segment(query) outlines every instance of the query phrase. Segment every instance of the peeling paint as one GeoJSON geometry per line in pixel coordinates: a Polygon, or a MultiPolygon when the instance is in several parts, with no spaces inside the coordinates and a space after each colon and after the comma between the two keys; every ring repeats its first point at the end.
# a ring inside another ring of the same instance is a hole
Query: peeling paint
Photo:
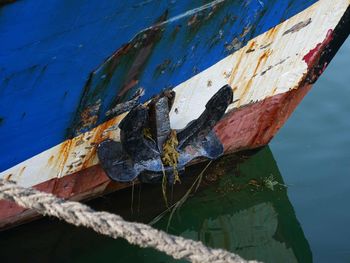
{"type": "MultiPolygon", "coordinates": [[[[145,95],[140,102],[145,102],[165,88],[174,87],[206,69],[237,50],[235,48],[245,46],[248,41],[312,5],[316,0],[265,1],[263,6],[259,1],[211,1],[152,1],[139,5],[128,4],[121,1],[110,1],[102,6],[93,1],[79,4],[69,1],[64,4],[70,12],[64,12],[65,8],[54,8],[44,1],[39,11],[31,1],[22,1],[18,8],[4,8],[8,18],[25,15],[38,19],[19,20],[14,25],[11,19],[2,21],[2,51],[12,53],[1,60],[1,85],[7,87],[5,101],[12,100],[17,101],[16,110],[19,116],[24,111],[29,116],[18,124],[19,130],[26,130],[25,136],[17,132],[16,143],[24,145],[27,141],[34,141],[36,136],[40,137],[32,147],[25,147],[21,152],[11,152],[11,158],[1,158],[0,169],[4,170],[81,133],[90,130],[112,117],[104,114],[119,104],[126,103],[139,87],[145,88],[145,95]],[[149,51],[144,45],[144,50],[138,54],[131,54],[133,50],[141,49],[144,33],[159,31],[160,40],[149,51]],[[23,88],[29,88],[29,81],[33,82],[34,89],[28,90],[32,98],[46,98],[37,104],[36,99],[19,98],[14,95],[23,88]],[[172,60],[167,69],[161,75],[154,74],[156,66],[161,64],[166,59],[172,60]],[[93,115],[84,110],[95,105],[101,99],[100,109],[93,115]],[[114,73],[110,70],[114,65],[111,59],[117,52],[120,56],[114,73]],[[35,74],[21,71],[33,65],[39,66],[35,74]],[[224,44],[229,45],[236,36],[238,45],[228,51],[224,44]],[[27,33],[18,38],[12,34],[12,28],[27,33]],[[167,9],[169,14],[163,20],[157,21],[167,9]],[[140,41],[131,45],[136,36],[140,36],[140,41]],[[110,65],[109,69],[102,70],[103,63],[110,65]],[[90,72],[94,75],[88,84],[84,82],[88,80],[90,72]],[[35,127],[39,124],[45,124],[39,131],[35,127]],[[196,22],[188,26],[187,24],[191,18],[196,22]],[[4,78],[17,72],[10,80],[4,78]],[[130,21],[124,16],[133,16],[130,21]],[[88,115],[88,121],[81,120],[88,115]],[[38,55],[32,57],[33,51],[38,55]],[[46,92],[49,85],[50,91],[46,92]]],[[[6,113],[5,131],[10,137],[10,127],[17,124],[13,118],[9,118],[6,113]]],[[[12,142],[7,140],[0,151],[3,155],[11,151],[12,142]]],[[[4,97],[0,96],[1,105],[4,97]]]]}
{"type": "Polygon", "coordinates": [[[305,21],[300,22],[295,25],[283,33],[283,35],[286,35],[290,33],[294,33],[297,32],[303,28],[309,25],[310,23],[311,25],[312,19],[310,18],[305,21]]]}
{"type": "Polygon", "coordinates": [[[331,29],[329,30],[328,31],[326,37],[323,41],[322,43],[319,43],[304,56],[303,59],[307,64],[309,68],[311,68],[319,57],[320,56],[320,52],[319,51],[321,50],[333,40],[333,30],[331,29]]]}
{"type": "MultiPolygon", "coordinates": [[[[131,41],[119,49],[97,69],[91,73],[90,77],[86,84],[81,100],[78,111],[78,115],[74,119],[71,130],[68,137],[74,137],[96,126],[98,120],[101,115],[101,104],[107,104],[103,100],[109,89],[113,88],[116,92],[108,106],[110,110],[119,104],[127,101],[132,93],[137,87],[139,75],[146,64],[156,44],[160,40],[163,29],[159,26],[162,22],[155,22],[156,26],[153,26],[149,29],[141,32],[131,41]]],[[[158,21],[164,21],[167,16],[166,12],[158,21]]]]}
{"type": "MultiPolygon", "coordinates": [[[[304,30],[311,36],[308,42],[302,47],[296,47],[286,41],[281,41],[284,32],[296,24],[295,18],[285,22],[270,32],[255,39],[256,47],[261,47],[269,43],[268,49],[257,49],[253,52],[245,53],[251,47],[250,42],[238,52],[229,56],[210,68],[176,87],[175,90],[180,98],[174,102],[175,112],[190,113],[190,117],[181,114],[181,119],[185,119],[187,124],[194,117],[197,104],[200,112],[201,102],[215,90],[217,86],[228,81],[232,82],[236,97],[236,101],[228,112],[225,119],[215,128],[227,151],[234,151],[261,146],[269,141],[283,124],[319,75],[327,65],[349,32],[349,8],[346,12],[345,17],[337,26],[340,18],[335,16],[344,13],[349,4],[339,1],[327,24],[317,23],[317,19],[324,22],[323,14],[329,13],[333,4],[326,1],[318,1],[319,5],[324,4],[323,8],[313,20],[312,24],[301,31],[292,34],[296,41],[305,38],[304,30]],[[208,80],[216,80],[208,88],[208,80]],[[231,73],[229,79],[225,79],[228,72],[231,73]],[[316,23],[318,32],[312,27],[316,23]],[[242,107],[236,107],[239,102],[242,107]],[[200,95],[201,101],[197,100],[200,95]]],[[[95,144],[105,138],[119,139],[117,125],[124,116],[122,115],[107,121],[101,125],[43,153],[37,159],[33,158],[0,175],[6,177],[10,176],[22,185],[40,181],[36,178],[24,178],[31,174],[40,174],[42,167],[52,178],[44,177],[40,178],[47,191],[54,189],[52,185],[56,185],[55,191],[65,196],[77,198],[83,198],[103,192],[107,188],[108,182],[105,176],[97,164],[95,152],[95,144]],[[54,166],[58,164],[58,168],[47,169],[46,165],[54,166]],[[61,178],[56,179],[55,174],[59,169],[61,178]],[[38,169],[33,173],[33,168],[38,169]],[[47,164],[41,161],[46,160],[47,164]]],[[[318,5],[299,15],[304,20],[312,14],[318,5]]],[[[16,214],[24,210],[10,210],[16,214]]],[[[118,185],[117,188],[127,187],[118,185]]]]}
{"type": "MultiPolygon", "coordinates": [[[[235,93],[235,100],[229,110],[237,110],[237,107],[245,107],[274,95],[282,94],[290,89],[297,89],[308,70],[307,65],[303,60],[304,56],[317,45],[327,32],[328,28],[334,28],[339,21],[338,15],[344,12],[345,3],[339,0],[338,5],[333,4],[325,1],[319,2],[308,10],[282,23],[269,32],[251,40],[246,46],[193,77],[174,88],[177,94],[174,104],[174,110],[171,114],[171,120],[173,128],[181,128],[201,113],[206,102],[217,90],[220,85],[231,84],[235,93]],[[282,37],[283,33],[294,25],[300,20],[304,21],[311,16],[314,23],[297,32],[293,33],[293,38],[297,41],[304,39],[306,32],[310,37],[309,41],[299,47],[288,42],[287,37],[282,37]],[[334,14],[326,24],[319,23],[325,19],[322,14],[327,14],[332,6],[335,10],[334,14]],[[255,48],[254,52],[245,53],[251,48],[255,48]],[[316,28],[322,33],[314,34],[316,28]],[[320,11],[315,11],[322,7],[320,11]]],[[[58,177],[64,177],[68,175],[97,164],[95,149],[96,144],[104,138],[119,140],[119,133],[118,124],[125,115],[120,115],[111,119],[96,127],[84,133],[50,149],[4,172],[0,175],[13,174],[12,178],[22,185],[28,186],[58,177]],[[18,176],[23,165],[26,167],[21,177],[18,176]]],[[[95,108],[95,104],[89,104],[95,109],[101,113],[109,109],[109,105],[102,104],[95,108]]],[[[320,57],[320,69],[325,65],[320,57]]],[[[102,72],[99,76],[107,78],[102,72]]],[[[110,65],[114,66],[111,58],[110,65]]],[[[121,54],[119,49],[116,54],[121,54]]],[[[95,114],[87,114],[88,117],[95,114]]]]}

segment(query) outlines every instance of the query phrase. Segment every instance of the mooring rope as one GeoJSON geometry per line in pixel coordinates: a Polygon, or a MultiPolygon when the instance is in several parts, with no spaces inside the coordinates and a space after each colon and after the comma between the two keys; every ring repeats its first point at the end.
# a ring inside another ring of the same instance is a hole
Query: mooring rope
{"type": "Polygon", "coordinates": [[[34,210],[43,215],[53,216],[65,221],[76,226],[84,226],[90,228],[99,233],[116,239],[120,237],[126,239],[129,243],[137,245],[141,247],[151,247],[167,254],[176,259],[185,259],[194,262],[235,262],[239,263],[248,262],[257,262],[255,261],[246,261],[239,256],[221,249],[214,249],[204,246],[203,243],[168,234],[166,232],[155,229],[150,226],[145,224],[125,221],[122,217],[105,212],[98,212],[85,205],[78,202],[70,201],[59,198],[51,194],[39,191],[32,188],[26,188],[19,186],[14,182],[0,179],[0,199],[4,199],[12,201],[25,208],[34,210]]]}

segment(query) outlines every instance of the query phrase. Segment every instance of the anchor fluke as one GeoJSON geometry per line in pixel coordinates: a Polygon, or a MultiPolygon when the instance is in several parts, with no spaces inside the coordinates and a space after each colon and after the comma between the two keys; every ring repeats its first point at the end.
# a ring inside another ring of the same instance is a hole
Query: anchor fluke
{"type": "Polygon", "coordinates": [[[129,182],[134,180],[138,177],[141,182],[152,183],[160,182],[164,174],[167,177],[167,182],[172,183],[176,180],[176,176],[184,170],[186,165],[194,159],[200,157],[210,159],[216,159],[223,154],[223,146],[212,130],[215,125],[223,116],[228,106],[233,100],[233,93],[230,85],[224,85],[207,103],[204,112],[196,119],[191,122],[182,130],[172,130],[170,126],[170,120],[169,115],[175,96],[175,92],[168,90],[153,99],[147,106],[139,105],[132,109],[119,125],[121,132],[120,143],[112,140],[105,140],[98,145],[97,151],[98,157],[102,166],[106,173],[112,180],[120,182],[129,182]],[[177,143],[170,143],[173,141],[177,143]]]}

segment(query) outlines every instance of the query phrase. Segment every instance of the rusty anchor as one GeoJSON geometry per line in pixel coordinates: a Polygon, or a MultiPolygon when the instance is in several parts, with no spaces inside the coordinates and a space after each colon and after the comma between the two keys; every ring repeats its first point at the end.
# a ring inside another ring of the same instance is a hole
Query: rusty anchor
{"type": "Polygon", "coordinates": [[[218,159],[223,153],[223,146],[212,130],[215,125],[223,116],[227,108],[233,99],[233,93],[230,85],[225,85],[207,102],[205,110],[199,117],[188,124],[184,129],[175,131],[171,129],[170,124],[169,113],[172,107],[175,96],[175,92],[170,90],[165,91],[161,94],[152,99],[148,105],[139,105],[133,108],[121,122],[119,125],[120,131],[120,143],[109,139],[102,142],[98,145],[97,150],[98,157],[103,168],[106,173],[112,180],[120,182],[129,182],[139,178],[140,182],[151,183],[160,182],[165,174],[169,183],[174,183],[175,178],[174,167],[164,163],[164,144],[169,140],[170,136],[176,135],[176,172],[182,172],[187,164],[196,158],[218,159]]]}

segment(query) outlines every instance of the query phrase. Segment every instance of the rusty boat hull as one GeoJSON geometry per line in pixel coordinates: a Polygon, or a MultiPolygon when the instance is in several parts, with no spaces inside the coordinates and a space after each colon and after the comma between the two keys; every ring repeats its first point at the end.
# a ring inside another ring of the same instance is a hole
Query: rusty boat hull
{"type": "MultiPolygon", "coordinates": [[[[181,129],[201,114],[207,102],[223,85],[230,84],[234,93],[234,100],[219,123],[214,128],[215,133],[223,145],[225,153],[257,148],[266,144],[271,140],[325,69],[349,34],[350,28],[350,0],[310,0],[306,1],[296,0],[283,1],[263,0],[251,1],[219,0],[202,3],[187,1],[169,1],[160,2],[134,0],[127,3],[116,1],[101,4],[98,0],[87,3],[43,3],[39,11],[35,1],[11,1],[1,6],[0,37],[2,45],[0,67],[0,142],[1,146],[0,177],[25,186],[29,186],[69,199],[84,200],[127,187],[131,184],[113,182],[108,178],[99,163],[96,153],[96,145],[106,139],[120,140],[118,125],[132,107],[139,103],[145,103],[165,89],[174,89],[176,96],[170,115],[171,126],[175,129],[181,129]]],[[[0,200],[0,228],[5,229],[36,218],[37,214],[6,201],[0,200]]]]}

